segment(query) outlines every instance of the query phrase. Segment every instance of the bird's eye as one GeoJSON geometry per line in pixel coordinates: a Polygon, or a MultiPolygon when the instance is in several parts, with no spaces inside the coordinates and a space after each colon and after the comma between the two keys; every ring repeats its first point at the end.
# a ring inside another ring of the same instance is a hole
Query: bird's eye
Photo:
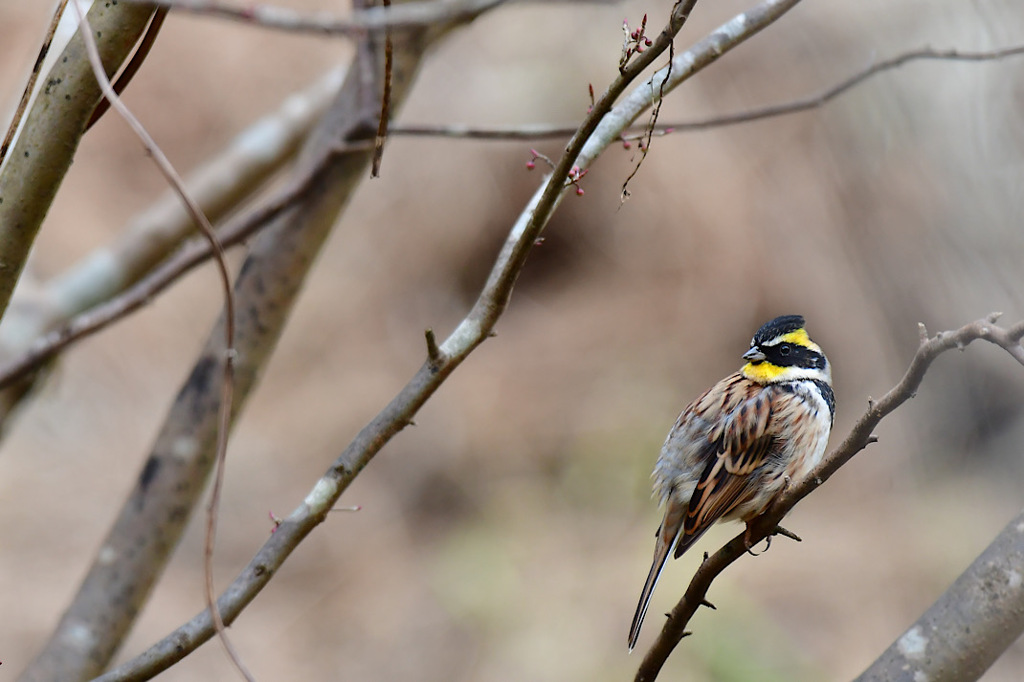
{"type": "Polygon", "coordinates": [[[785,356],[789,356],[791,352],[791,348],[789,344],[780,345],[778,350],[780,355],[785,356]]]}

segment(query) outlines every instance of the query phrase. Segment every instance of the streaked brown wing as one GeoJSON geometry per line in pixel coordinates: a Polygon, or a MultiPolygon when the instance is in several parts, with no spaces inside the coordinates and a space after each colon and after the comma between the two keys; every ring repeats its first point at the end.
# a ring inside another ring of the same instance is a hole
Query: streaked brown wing
{"type": "Polygon", "coordinates": [[[745,494],[749,492],[750,475],[763,463],[775,444],[775,439],[768,431],[772,414],[771,392],[761,387],[752,388],[735,381],[728,387],[734,391],[734,401],[724,401],[723,406],[731,402],[735,405],[708,435],[714,455],[708,462],[690,500],[683,527],[683,535],[676,547],[676,557],[680,555],[717,520],[723,517],[744,500],[745,494]]]}

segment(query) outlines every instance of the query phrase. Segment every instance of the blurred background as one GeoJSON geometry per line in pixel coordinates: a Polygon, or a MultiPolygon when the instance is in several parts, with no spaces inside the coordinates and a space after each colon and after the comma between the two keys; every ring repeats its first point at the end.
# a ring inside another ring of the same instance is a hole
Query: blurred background
{"type": "MultiPolygon", "coordinates": [[[[754,329],[777,314],[800,313],[833,362],[838,406],[834,445],[866,407],[898,381],[916,347],[919,321],[935,333],[999,310],[1011,324],[1023,316],[1024,57],[989,63],[917,62],[872,79],[819,110],[741,126],[658,137],[621,206],[618,190],[635,163],[634,150],[611,148],[584,179],[585,196],[568,196],[529,262],[494,338],[478,349],[342,497],[363,511],[334,515],[308,539],[231,630],[243,658],[259,680],[628,680],[700,560],[741,529],[720,525],[664,573],[636,654],[627,655],[626,636],[660,519],[648,477],[664,437],[683,405],[738,365],[754,329]]],[[[711,589],[718,611],[701,611],[661,677],[666,680],[844,680],[858,674],[941,593],[1021,507],[1024,373],[1002,350],[981,343],[937,361],[915,399],[883,422],[873,444],[793,512],[785,525],[805,539],[798,545],[780,538],[764,556],[739,560],[711,589]]],[[[563,144],[392,138],[378,180],[365,181],[322,254],[263,381],[243,414],[231,445],[217,559],[219,583],[230,580],[268,536],[268,512],[288,514],[354,434],[394,395],[424,360],[423,328],[446,335],[468,310],[509,227],[541,178],[525,169],[532,147],[555,157],[563,144]]],[[[12,425],[0,455],[0,658],[5,679],[34,657],[84,575],[219,310],[215,272],[207,265],[126,321],[75,347],[12,425]]],[[[453,35],[432,54],[399,121],[407,123],[577,123],[587,111],[589,82],[599,93],[616,74],[623,18],[661,28],[672,2],[651,0],[606,5],[509,4],[453,35]]],[[[1024,42],[1024,7],[1010,0],[821,1],[805,4],[668,96],[660,121],[680,121],[776,103],[816,92],[880,59],[922,46],[982,50],[1024,42]]],[[[233,135],[353,52],[344,40],[292,35],[173,13],[125,98],[179,168],[186,171],[222,148],[233,135]]],[[[37,242],[31,270],[47,280],[108,241],[165,190],[164,183],[122,121],[109,114],[87,136],[37,242]]],[[[134,655],[202,609],[202,521],[197,516],[118,660],[134,655]]],[[[47,24],[52,3],[0,2],[0,108],[12,112],[47,24]]],[[[163,675],[161,680],[226,680],[235,674],[215,642],[163,675]]],[[[688,45],[751,3],[700,2],[676,49],[688,45]]],[[[1019,642],[983,678],[992,682],[1020,680],[1024,648],[1019,642]]],[[[289,6],[345,13],[348,4],[305,0],[289,6]]]]}

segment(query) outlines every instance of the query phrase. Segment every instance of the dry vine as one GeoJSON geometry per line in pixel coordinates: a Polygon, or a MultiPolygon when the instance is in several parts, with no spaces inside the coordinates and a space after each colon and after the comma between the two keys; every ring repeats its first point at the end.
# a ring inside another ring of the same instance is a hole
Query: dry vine
{"type": "MultiPolygon", "coordinates": [[[[999,346],[1024,366],[1024,347],[1020,342],[1024,334],[1024,320],[1007,329],[995,325],[1000,313],[994,314],[953,331],[939,333],[929,338],[924,326],[920,325],[921,338],[919,346],[905,374],[898,384],[877,401],[869,398],[867,412],[859,419],[843,442],[827,455],[815,471],[805,479],[795,484],[763,515],[751,523],[749,533],[750,542],[760,542],[774,533],[783,517],[801,500],[822,484],[855,455],[877,439],[872,434],[880,421],[915,395],[930,365],[940,354],[953,349],[962,350],[974,340],[984,340],[999,346]]],[[[722,571],[746,553],[745,533],[740,533],[700,565],[683,596],[673,609],[657,639],[646,655],[635,677],[636,682],[650,682],[655,679],[668,657],[687,632],[685,628],[699,607],[708,604],[707,593],[712,583],[722,571]]]]}

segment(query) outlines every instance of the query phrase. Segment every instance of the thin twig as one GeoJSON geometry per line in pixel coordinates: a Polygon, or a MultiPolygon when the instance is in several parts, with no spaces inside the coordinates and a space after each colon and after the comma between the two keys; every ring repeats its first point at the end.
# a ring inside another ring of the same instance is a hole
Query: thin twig
{"type": "MultiPolygon", "coordinates": [[[[391,29],[386,29],[385,34],[385,67],[383,83],[383,91],[381,99],[381,108],[375,142],[374,153],[371,168],[371,178],[379,177],[384,147],[389,125],[392,75],[393,67],[393,45],[391,29]]],[[[384,8],[391,8],[391,0],[382,0],[384,8]]]]}
{"type": "Polygon", "coordinates": [[[456,0],[411,2],[392,8],[369,8],[353,12],[349,18],[341,18],[326,12],[304,13],[289,8],[261,5],[240,6],[205,0],[129,0],[133,2],[152,4],[177,10],[229,19],[265,28],[292,32],[342,36],[356,39],[370,32],[416,29],[444,23],[469,20],[483,12],[503,3],[508,0],[456,0]]]}
{"type": "Polygon", "coordinates": [[[640,157],[631,171],[623,182],[620,191],[620,203],[625,201],[629,196],[628,185],[639,171],[649,151],[651,143],[664,100],[665,88],[671,77],[671,69],[674,58],[674,44],[669,44],[669,60],[665,76],[661,81],[656,99],[652,107],[649,118],[639,144],[640,157]]]}
{"type": "MultiPolygon", "coordinates": [[[[904,53],[870,65],[818,93],[782,103],[689,121],[660,123],[652,127],[644,126],[631,127],[623,131],[623,139],[633,139],[648,132],[684,132],[710,129],[777,117],[819,108],[872,77],[912,62],[927,60],[978,62],[992,61],[1024,55],[1024,44],[990,51],[965,52],[954,49],[940,50],[925,48],[904,53]]],[[[560,125],[532,124],[501,126],[476,126],[460,124],[434,125],[394,124],[388,132],[393,136],[440,137],[452,139],[495,141],[510,141],[550,139],[564,139],[573,134],[575,128],[560,125]]]]}
{"type": "Polygon", "coordinates": [[[683,596],[673,609],[657,639],[646,655],[635,677],[636,682],[652,682],[671,653],[684,635],[686,626],[700,605],[707,600],[707,590],[722,571],[746,553],[749,543],[754,544],[773,534],[779,523],[792,507],[823,483],[842,466],[874,440],[873,432],[881,420],[914,396],[930,365],[940,354],[953,349],[962,348],[976,340],[985,340],[1001,347],[1024,366],[1024,349],[1019,342],[1024,335],[1024,321],[1006,329],[995,325],[998,314],[994,314],[950,332],[941,332],[933,337],[923,339],[900,382],[880,399],[870,403],[867,411],[854,426],[842,444],[826,456],[818,467],[805,479],[796,483],[761,516],[750,523],[747,530],[739,534],[701,564],[683,596]]]}
{"type": "Polygon", "coordinates": [[[2,143],[0,143],[0,167],[2,167],[16,132],[21,122],[33,92],[37,80],[57,29],[59,25],[67,4],[67,0],[60,0],[54,13],[25,87],[2,143]]]}
{"type": "Polygon", "coordinates": [[[74,7],[79,17],[81,34],[98,84],[111,105],[133,130],[168,182],[179,195],[196,224],[214,251],[223,290],[225,310],[225,350],[216,456],[216,473],[208,511],[204,557],[205,590],[207,603],[216,631],[234,665],[247,680],[254,681],[228,637],[214,598],[212,563],[218,507],[222,482],[231,412],[234,358],[234,297],[224,252],[209,221],[185,188],[184,183],[166,156],[140,122],[120,99],[106,76],[98,49],[87,17],[80,4],[81,0],[74,0],[74,7]]]}

